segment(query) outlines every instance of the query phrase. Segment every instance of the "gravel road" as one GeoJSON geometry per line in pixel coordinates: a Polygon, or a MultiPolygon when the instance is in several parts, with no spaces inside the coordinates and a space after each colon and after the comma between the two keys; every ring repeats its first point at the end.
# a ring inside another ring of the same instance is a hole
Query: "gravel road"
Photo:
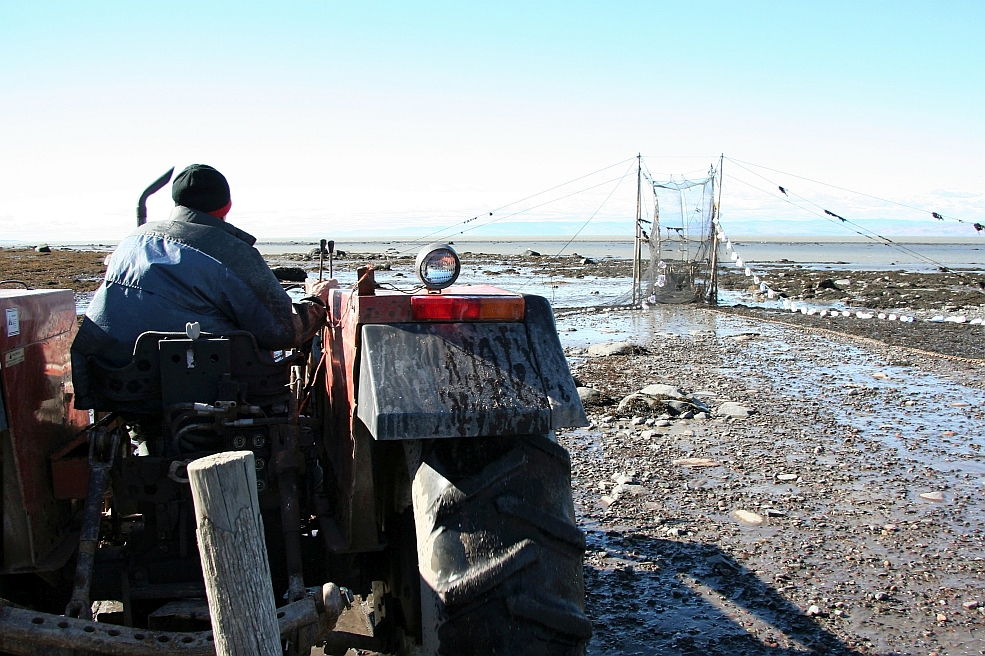
{"type": "MultiPolygon", "coordinates": [[[[982,366],[940,359],[912,351],[682,306],[676,325],[704,328],[654,334],[623,355],[588,357],[582,348],[568,348],[576,379],[601,393],[600,404],[588,406],[592,427],[564,432],[558,437],[572,454],[575,506],[589,543],[586,555],[587,608],[596,628],[589,654],[849,654],[985,654],[985,552],[982,528],[985,467],[980,453],[985,417],[982,366]],[[674,386],[699,403],[672,411],[660,400],[651,407],[638,398],[617,410],[619,400],[654,383],[674,386]],[[723,417],[716,409],[729,400],[751,410],[749,417],[723,417]]],[[[562,318],[561,333],[612,326],[615,314],[562,318]]]]}

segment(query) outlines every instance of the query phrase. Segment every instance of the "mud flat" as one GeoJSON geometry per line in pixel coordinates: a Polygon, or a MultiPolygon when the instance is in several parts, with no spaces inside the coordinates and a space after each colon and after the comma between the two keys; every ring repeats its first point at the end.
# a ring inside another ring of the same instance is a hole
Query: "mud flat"
{"type": "MultiPolygon", "coordinates": [[[[985,647],[985,548],[983,542],[985,383],[982,366],[839,335],[685,307],[670,310],[648,338],[638,337],[623,355],[592,357],[580,346],[568,349],[576,379],[600,393],[588,409],[592,427],[562,432],[559,438],[572,455],[576,512],[589,540],[586,555],[587,608],[595,628],[590,654],[980,654],[985,647]],[[660,396],[626,397],[656,383],[679,389],[683,402],[660,396]]],[[[618,320],[613,314],[564,318],[558,323],[564,340],[618,320]]]]}

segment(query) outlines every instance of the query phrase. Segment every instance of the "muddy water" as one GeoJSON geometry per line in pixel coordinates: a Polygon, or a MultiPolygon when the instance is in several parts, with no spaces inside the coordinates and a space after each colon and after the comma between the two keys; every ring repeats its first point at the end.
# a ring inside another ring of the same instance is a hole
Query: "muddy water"
{"type": "Polygon", "coordinates": [[[591,654],[923,653],[978,654],[982,648],[983,614],[974,604],[985,603],[985,547],[983,543],[983,462],[978,454],[985,434],[981,370],[905,352],[687,308],[675,308],[658,323],[626,313],[558,321],[577,376],[615,400],[652,382],[672,383],[700,396],[713,408],[725,400],[737,401],[757,411],[749,418],[670,419],[667,426],[634,426],[610,404],[588,409],[594,426],[560,435],[573,457],[573,486],[579,520],[587,533],[586,576],[589,612],[595,624],[591,654]],[[630,337],[650,350],[646,354],[587,359],[579,348],[599,335],[611,341],[630,337]],[[709,458],[706,468],[673,464],[681,458],[709,458]],[[632,482],[620,493],[613,477],[631,475],[632,482]],[[760,524],[741,522],[737,511],[754,513],[760,524]]]}

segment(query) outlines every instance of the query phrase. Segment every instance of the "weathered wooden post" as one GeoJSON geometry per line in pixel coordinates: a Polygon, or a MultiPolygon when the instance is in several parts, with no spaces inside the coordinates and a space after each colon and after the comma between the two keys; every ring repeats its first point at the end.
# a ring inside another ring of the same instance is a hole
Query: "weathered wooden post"
{"type": "Polygon", "coordinates": [[[254,456],[252,452],[223,452],[193,461],[187,467],[195,508],[197,533],[217,656],[280,656],[282,652],[274,597],[257,494],[254,456]]]}

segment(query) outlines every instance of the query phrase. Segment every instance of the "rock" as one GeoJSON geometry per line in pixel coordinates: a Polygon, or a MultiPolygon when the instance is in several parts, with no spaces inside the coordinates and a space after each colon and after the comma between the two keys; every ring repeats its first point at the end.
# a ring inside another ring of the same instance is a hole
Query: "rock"
{"type": "Polygon", "coordinates": [[[633,346],[630,342],[615,342],[589,345],[587,353],[590,357],[603,357],[627,354],[632,350],[633,346]]]}
{"type": "Polygon", "coordinates": [[[948,621],[948,619],[946,615],[942,613],[937,613],[936,618],[937,622],[942,623],[944,623],[948,621]]]}
{"type": "Polygon", "coordinates": [[[829,278],[825,278],[818,282],[817,287],[818,290],[826,289],[830,289],[834,290],[841,291],[840,287],[838,287],[836,282],[829,278]]]}
{"type": "Polygon", "coordinates": [[[644,417],[636,416],[631,419],[630,424],[633,426],[638,426],[643,424],[645,420],[644,421],[644,417]]]}
{"type": "Polygon", "coordinates": [[[967,610],[973,610],[979,608],[979,602],[974,600],[971,601],[963,602],[962,607],[967,610]]]}
{"type": "Polygon", "coordinates": [[[598,404],[602,399],[602,393],[594,388],[586,387],[578,387],[576,388],[579,398],[583,405],[598,404]]]}
{"type": "Polygon", "coordinates": [[[733,516],[742,523],[751,526],[760,526],[764,524],[765,518],[758,514],[750,511],[740,509],[733,511],[733,516]]]}
{"type": "Polygon", "coordinates": [[[919,493],[919,498],[928,501],[936,502],[940,502],[945,501],[942,492],[938,491],[934,491],[932,492],[919,493]]]}
{"type": "Polygon", "coordinates": [[[708,413],[703,411],[698,413],[693,417],[696,419],[701,420],[705,420],[709,419],[709,415],[708,413]]]}
{"type": "Polygon", "coordinates": [[[648,431],[643,431],[640,435],[641,439],[646,440],[652,439],[656,433],[655,432],[651,430],[646,430],[648,431]]]}
{"type": "Polygon", "coordinates": [[[42,253],[51,253],[51,248],[46,244],[40,244],[34,248],[35,252],[42,253]]]}
{"type": "Polygon", "coordinates": [[[634,480],[635,478],[635,472],[625,473],[621,472],[617,472],[612,475],[612,480],[617,484],[621,485],[630,483],[634,484],[638,484],[638,481],[634,480]]]}
{"type": "Polygon", "coordinates": [[[303,269],[299,267],[275,267],[270,270],[279,281],[284,282],[304,282],[307,278],[307,272],[303,269]]]}
{"type": "Polygon", "coordinates": [[[672,425],[672,422],[666,419],[658,419],[652,424],[656,427],[668,427],[672,425]]]}
{"type": "Polygon", "coordinates": [[[634,393],[623,398],[618,405],[616,411],[618,413],[622,413],[635,407],[639,408],[641,407],[651,409],[655,408],[659,403],[650,397],[643,395],[634,393]]]}
{"type": "Polygon", "coordinates": [[[693,468],[716,467],[721,464],[709,458],[685,458],[683,459],[677,459],[672,461],[674,465],[681,466],[685,466],[693,468]]]}
{"type": "Polygon", "coordinates": [[[880,371],[878,371],[871,374],[873,378],[885,380],[890,379],[890,376],[884,372],[880,371]]]}
{"type": "MultiPolygon", "coordinates": [[[[833,281],[835,285],[843,287],[846,287],[851,285],[851,280],[849,279],[841,279],[833,281]]],[[[832,287],[836,289],[838,288],[836,287],[832,287]]]]}
{"type": "Polygon", "coordinates": [[[795,481],[799,476],[798,474],[786,473],[784,474],[780,474],[776,475],[776,480],[785,482],[790,481],[795,481]]]}
{"type": "Polygon", "coordinates": [[[642,485],[634,483],[624,483],[616,485],[613,489],[612,494],[617,499],[627,494],[637,496],[645,493],[645,489],[642,485]]]}
{"type": "Polygon", "coordinates": [[[889,595],[885,592],[879,591],[881,592],[876,592],[874,595],[874,599],[877,601],[884,601],[888,599],[889,595]]]}
{"type": "Polygon", "coordinates": [[[753,412],[749,409],[735,402],[725,402],[718,407],[715,414],[726,416],[741,418],[748,417],[753,412]]]}
{"type": "Polygon", "coordinates": [[[822,612],[820,608],[816,605],[810,605],[806,611],[805,614],[809,617],[821,616],[822,612]]]}
{"type": "Polygon", "coordinates": [[[678,414],[689,411],[692,406],[688,403],[683,401],[675,400],[665,400],[663,402],[665,406],[673,411],[678,414]]]}
{"type": "Polygon", "coordinates": [[[526,257],[540,257],[541,255],[539,252],[529,249],[525,251],[523,255],[526,257]]]}
{"type": "Polygon", "coordinates": [[[682,391],[675,386],[664,384],[650,384],[642,389],[639,393],[649,396],[664,399],[686,400],[686,397],[682,391]]]}

